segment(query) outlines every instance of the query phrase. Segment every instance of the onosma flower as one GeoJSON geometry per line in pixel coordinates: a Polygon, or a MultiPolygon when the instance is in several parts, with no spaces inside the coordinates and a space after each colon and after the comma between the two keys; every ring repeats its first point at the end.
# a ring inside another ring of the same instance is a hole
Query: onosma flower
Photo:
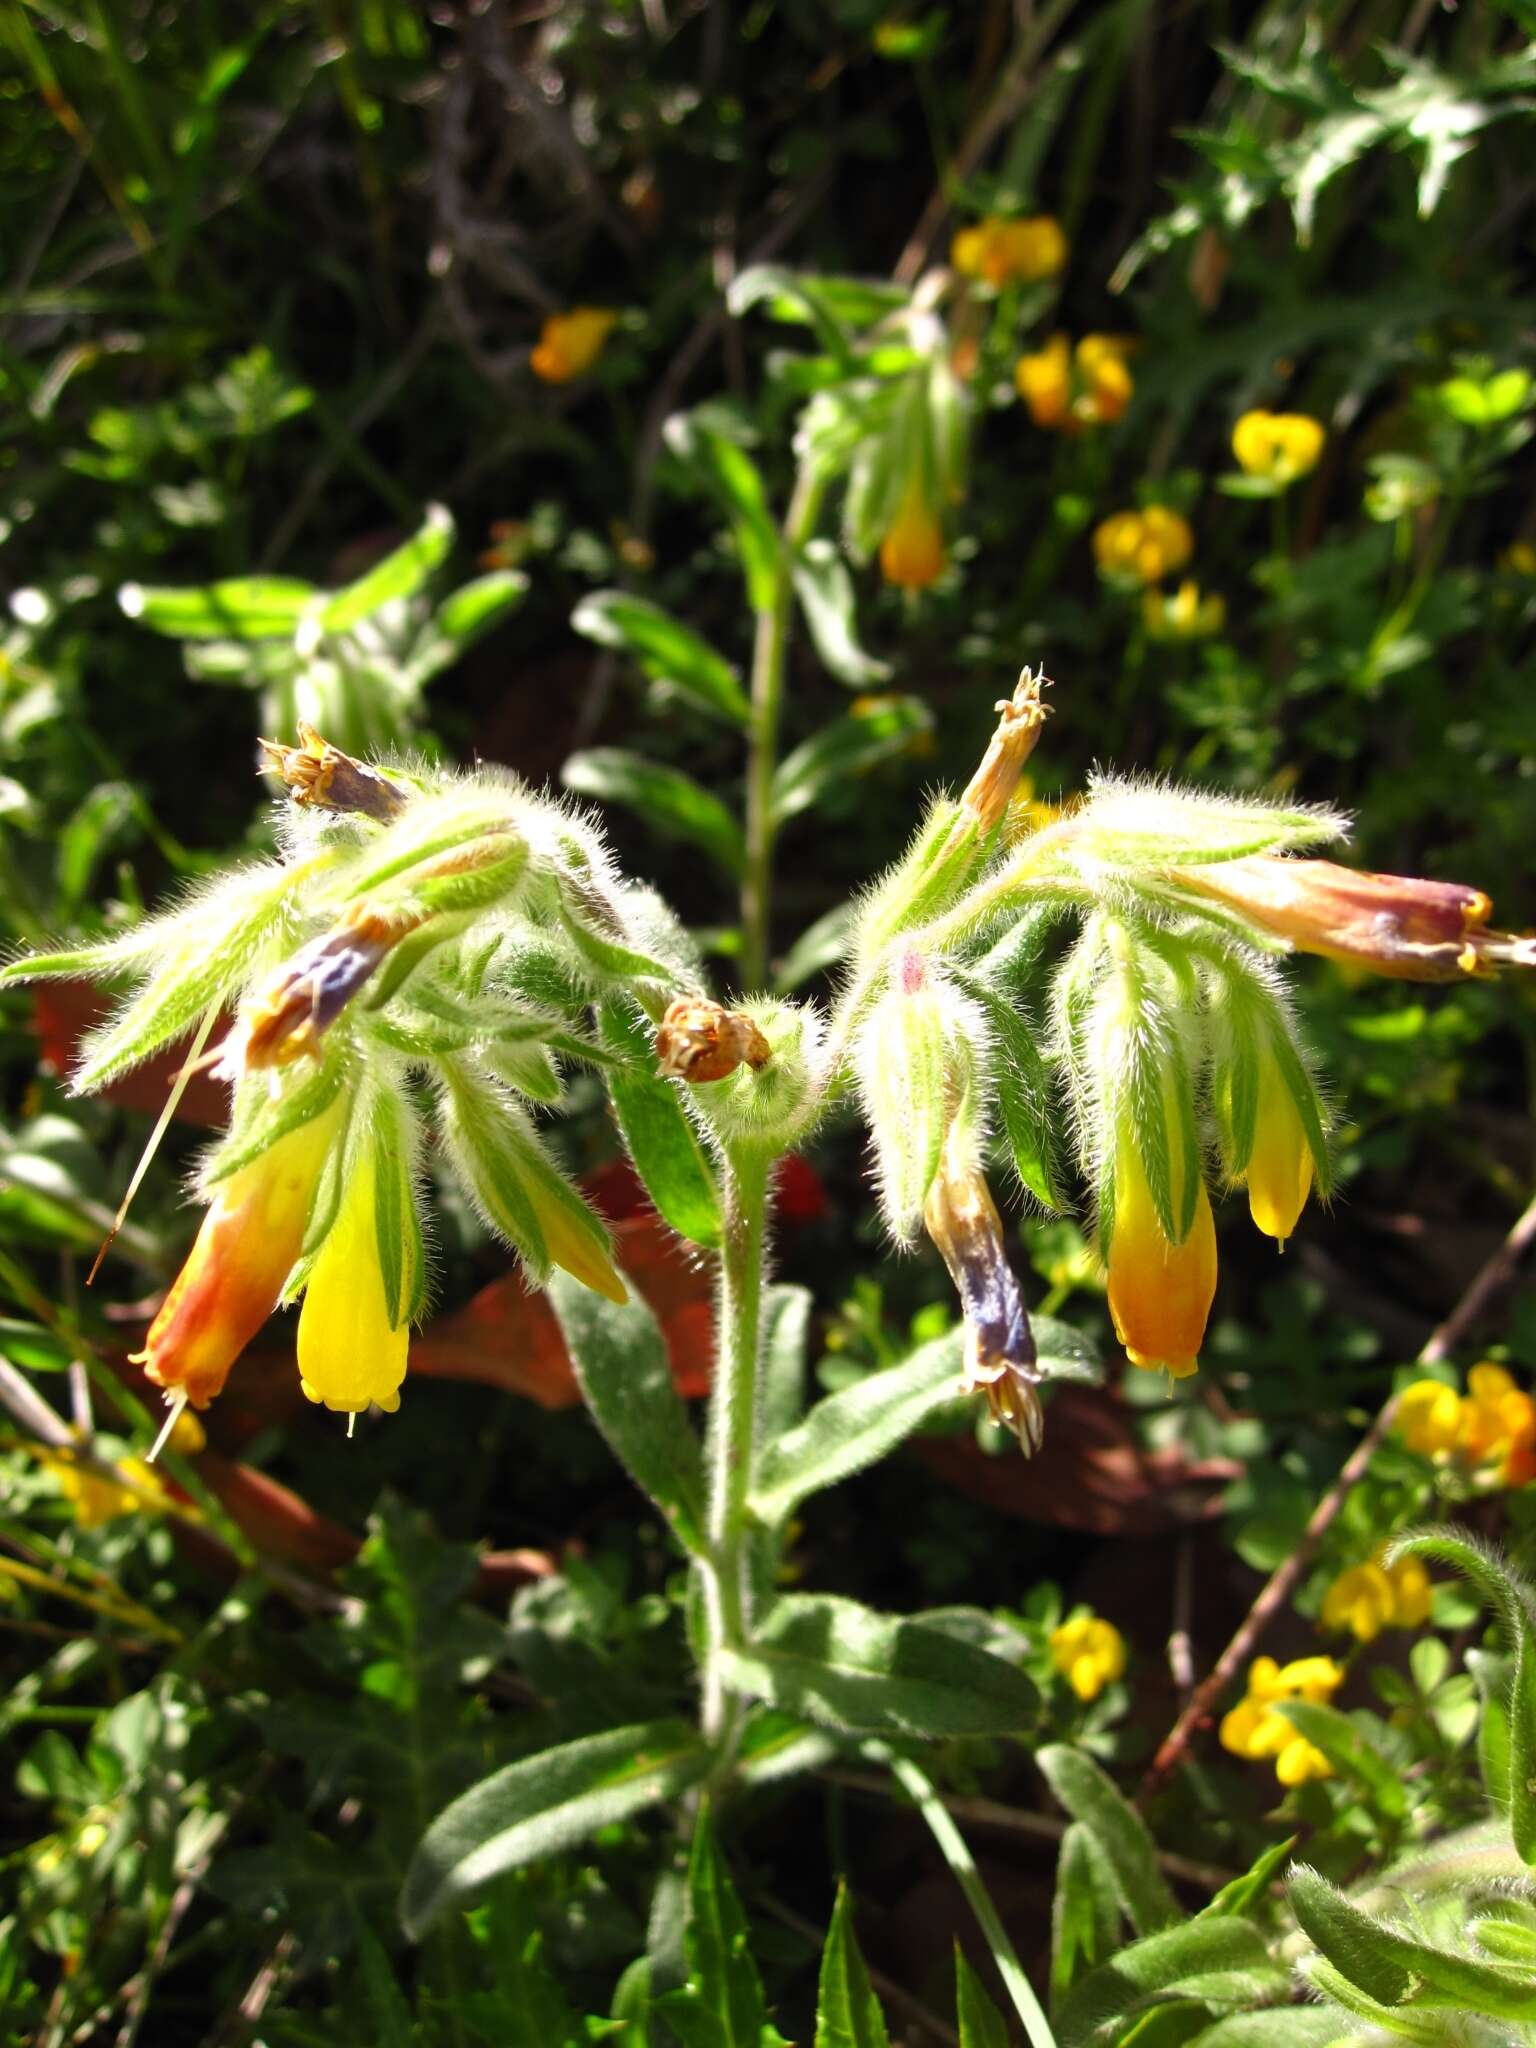
{"type": "Polygon", "coordinates": [[[429,1124],[436,1124],[440,1152],[490,1230],[518,1250],[535,1284],[558,1266],[616,1301],[626,1298],[603,1225],[547,1154],[531,1112],[561,1096],[559,1062],[607,1059],[590,1036],[590,1004],[619,990],[660,1014],[669,999],[696,985],[692,953],[666,912],[619,881],[592,825],[495,769],[464,775],[352,763],[311,732],[298,750],[268,746],[272,764],[292,789],[280,862],[237,872],[105,946],[13,963],[7,982],[61,974],[135,973],[141,986],[86,1043],[72,1084],[83,1093],[192,1031],[196,1053],[222,1011],[234,1014],[215,1069],[233,1084],[229,1130],[198,1175],[206,1212],[191,1253],[153,1323],[138,1361],[175,1404],[206,1405],[275,1306],[302,1296],[297,1363],[308,1396],[346,1413],[398,1406],[412,1322],[426,1304],[427,1266],[419,1208],[419,1161],[429,1124]]]}

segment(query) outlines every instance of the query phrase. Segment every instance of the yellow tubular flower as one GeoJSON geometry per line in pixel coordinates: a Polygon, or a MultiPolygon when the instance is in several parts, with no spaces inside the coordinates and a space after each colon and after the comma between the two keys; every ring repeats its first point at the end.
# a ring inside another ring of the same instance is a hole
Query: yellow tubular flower
{"type": "Polygon", "coordinates": [[[882,573],[886,582],[904,589],[925,589],[937,579],[945,564],[945,553],[942,530],[919,485],[908,485],[895,517],[880,546],[879,555],[882,573]]]}
{"type": "Polygon", "coordinates": [[[298,1363],[305,1397],[335,1411],[358,1412],[374,1403],[389,1413],[399,1408],[399,1389],[405,1373],[409,1336],[408,1322],[391,1326],[378,1247],[376,1212],[376,1171],[371,1154],[365,1151],[350,1176],[337,1217],[317,1256],[307,1284],[298,1327],[298,1363]]]}
{"type": "Polygon", "coordinates": [[[543,325],[539,342],[531,352],[530,365],[536,375],[548,383],[563,383],[579,377],[594,365],[619,317],[616,312],[592,307],[577,307],[567,313],[548,316],[543,325]]]}
{"type": "Polygon", "coordinates": [[[1436,1379],[1425,1378],[1411,1384],[1399,1397],[1395,1429],[1405,1447],[1421,1455],[1432,1457],[1447,1455],[1455,1449],[1461,1436],[1463,1417],[1463,1402],[1455,1389],[1436,1379]]]}
{"type": "Polygon", "coordinates": [[[1314,418],[1301,414],[1274,414],[1255,409],[1239,418],[1232,435],[1233,453],[1244,472],[1285,485],[1312,471],[1319,461],[1326,437],[1324,426],[1314,418]]]}
{"type": "Polygon", "coordinates": [[[272,1312],[301,1249],[314,1187],[342,1116],[340,1098],[330,1108],[278,1140],[267,1152],[217,1185],[194,1246],[151,1327],[144,1350],[132,1356],[152,1382],[202,1408],[221,1391],[231,1366],[272,1312]]]}
{"type": "Polygon", "coordinates": [[[573,1218],[553,1202],[539,1207],[539,1224],[550,1260],[583,1284],[617,1304],[623,1305],[630,1298],[625,1283],[600,1243],[589,1230],[584,1230],[573,1218]]]}
{"type": "Polygon", "coordinates": [[[1321,1612],[1322,1624],[1329,1629],[1350,1632],[1362,1643],[1368,1643],[1396,1619],[1396,1596],[1392,1579],[1378,1563],[1373,1561],[1347,1568],[1332,1583],[1325,1596],[1321,1612]]]}
{"type": "Polygon", "coordinates": [[[1081,1615],[1071,1618],[1052,1632],[1048,1644],[1053,1668],[1067,1679],[1075,1694],[1087,1703],[1124,1674],[1127,1654],[1124,1639],[1111,1623],[1094,1616],[1081,1615]]]}
{"type": "MultiPolygon", "coordinates": [[[[1217,1259],[1213,1219],[1203,1183],[1198,1190],[1194,1221],[1182,1245],[1172,1245],[1164,1233],[1134,1143],[1123,1142],[1116,1158],[1113,1223],[1108,1258],[1108,1299],[1116,1333],[1133,1366],[1165,1369],[1177,1379],[1195,1372],[1216,1283],[1217,1259]]],[[[1173,1199],[1176,1212],[1182,1196],[1175,1154],[1173,1199]]]]}
{"type": "Polygon", "coordinates": [[[1095,529],[1092,542],[1095,558],[1107,575],[1148,585],[1185,566],[1193,551],[1193,533],[1186,519],[1166,506],[1150,505],[1139,511],[1126,510],[1110,516],[1095,529]]]}
{"type": "Polygon", "coordinates": [[[1274,1057],[1266,1054],[1261,1063],[1254,1141],[1245,1175],[1251,1216],[1258,1229],[1283,1246],[1293,1231],[1312,1184],[1313,1164],[1311,1150],[1294,1100],[1274,1057]]]}

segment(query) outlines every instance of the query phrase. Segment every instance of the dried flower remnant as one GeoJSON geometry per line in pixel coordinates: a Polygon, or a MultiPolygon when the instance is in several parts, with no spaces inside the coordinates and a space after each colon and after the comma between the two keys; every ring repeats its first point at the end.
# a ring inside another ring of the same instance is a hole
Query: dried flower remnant
{"type": "Polygon", "coordinates": [[[1170,871],[1180,887],[1225,906],[1261,932],[1283,940],[1297,950],[1363,966],[1383,976],[1426,981],[1452,980],[1507,964],[1536,965],[1536,940],[1486,928],[1492,902],[1482,891],[1455,884],[1352,870],[1330,861],[1259,855],[1170,871]]]}
{"type": "Polygon", "coordinates": [[[530,367],[542,381],[559,384],[571,381],[587,372],[595,363],[619,317],[616,311],[590,307],[577,307],[566,313],[550,315],[543,323],[540,339],[530,354],[530,367]]]}
{"type": "Polygon", "coordinates": [[[993,705],[999,721],[981,762],[961,796],[961,807],[983,833],[990,833],[1004,818],[1017,791],[1024,768],[1037,745],[1049,713],[1041,695],[1052,679],[1025,667],[1011,697],[993,705]]]}
{"type": "Polygon", "coordinates": [[[745,1064],[758,1071],[772,1056],[769,1043],[751,1018],[704,997],[678,997],[667,1007],[657,1032],[656,1051],[661,1073],[696,1085],[722,1080],[745,1064]]]}
{"type": "Polygon", "coordinates": [[[957,1147],[946,1145],[945,1158],[924,1203],[923,1219],[928,1235],[944,1259],[962,1303],[966,1335],[964,1391],[985,1393],[994,1420],[1015,1434],[1027,1456],[1039,1447],[1043,1437],[1043,1413],[1038,1393],[1037,1352],[1022,1293],[1007,1257],[999,1215],[982,1172],[952,1156],[957,1147]]]}
{"type": "Polygon", "coordinates": [[[323,739],[313,726],[298,720],[299,747],[291,747],[265,738],[257,742],[268,758],[262,764],[263,771],[277,774],[289,789],[295,805],[339,812],[355,812],[385,823],[398,816],[408,802],[408,792],[376,769],[353,758],[323,739]]]}

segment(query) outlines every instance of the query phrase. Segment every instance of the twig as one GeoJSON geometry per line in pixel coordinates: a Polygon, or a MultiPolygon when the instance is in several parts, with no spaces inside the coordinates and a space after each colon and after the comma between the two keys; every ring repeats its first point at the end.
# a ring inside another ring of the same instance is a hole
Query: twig
{"type": "MultiPolygon", "coordinates": [[[[1030,1811],[985,1798],[940,1794],[945,1809],[956,1819],[981,1827],[1045,1842],[1059,1843],[1070,1824],[1057,1816],[1030,1811]]],[[[1158,1850],[1158,1862],[1170,1877],[1215,1893],[1234,1880],[1236,1873],[1168,1852],[1158,1850]]],[[[825,1781],[890,1805],[889,1786],[880,1779],[844,1769],[830,1768],[818,1773],[825,1781]]]]}
{"type": "MultiPolygon", "coordinates": [[[[1229,1686],[1278,1611],[1287,1604],[1354,1485],[1363,1477],[1375,1452],[1386,1439],[1396,1415],[1398,1396],[1390,1396],[1316,1508],[1299,1543],[1270,1577],[1207,1677],[1196,1687],[1152,1761],[1137,1796],[1145,1803],[1182,1759],[1196,1733],[1210,1719],[1216,1701],[1229,1686]]],[[[1416,1363],[1426,1365],[1442,1361],[1458,1345],[1491,1298],[1510,1280],[1523,1254],[1536,1238],[1536,1198],[1532,1199],[1499,1248],[1477,1273],[1454,1308],[1419,1350],[1416,1363]]]]}

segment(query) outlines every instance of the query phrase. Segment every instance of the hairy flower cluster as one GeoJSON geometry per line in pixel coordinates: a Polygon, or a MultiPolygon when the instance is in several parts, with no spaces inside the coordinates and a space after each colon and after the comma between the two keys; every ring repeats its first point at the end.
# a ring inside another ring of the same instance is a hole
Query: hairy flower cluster
{"type": "Polygon", "coordinates": [[[140,986],[85,1044],[73,1086],[94,1090],[195,1028],[199,1045],[222,1012],[233,1014],[214,1069],[232,1084],[230,1126],[197,1177],[206,1212],[192,1251],[154,1320],[138,1362],[175,1403],[202,1407],[219,1393],[234,1362],[278,1304],[302,1296],[296,1343],[304,1393],[346,1413],[398,1407],[412,1324],[427,1301],[428,1275],[419,1186],[426,1130],[435,1125],[438,1153],[492,1231],[517,1249],[535,1283],[558,1266],[615,1301],[626,1298],[603,1224],[553,1162],[535,1129],[532,1110],[561,1096],[560,1062],[611,1060],[590,1034],[591,1003],[618,988],[660,1010],[697,980],[691,952],[669,913],[620,881],[592,824],[495,769],[460,776],[398,764],[367,768],[305,731],[298,749],[267,743],[269,762],[289,787],[280,860],[238,870],[168,912],[96,947],[17,962],[4,973],[8,982],[50,975],[134,975],[140,986]]]}

